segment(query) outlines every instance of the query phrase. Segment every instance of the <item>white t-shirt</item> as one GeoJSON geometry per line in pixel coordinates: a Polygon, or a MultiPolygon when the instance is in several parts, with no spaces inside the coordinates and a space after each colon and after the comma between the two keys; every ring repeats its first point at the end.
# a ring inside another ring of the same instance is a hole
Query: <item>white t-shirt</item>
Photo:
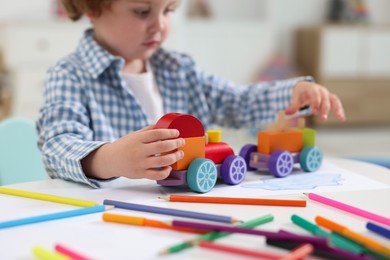
{"type": "Polygon", "coordinates": [[[142,107],[148,117],[149,123],[152,124],[156,123],[164,114],[162,97],[149,66],[148,65],[147,72],[141,74],[137,74],[121,73],[126,82],[129,88],[133,93],[135,97],[142,107]]]}

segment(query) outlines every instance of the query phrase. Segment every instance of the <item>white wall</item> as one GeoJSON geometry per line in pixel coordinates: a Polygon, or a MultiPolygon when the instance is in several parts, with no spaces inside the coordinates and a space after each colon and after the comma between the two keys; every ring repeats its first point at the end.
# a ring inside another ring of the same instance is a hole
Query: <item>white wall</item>
{"type": "Polygon", "coordinates": [[[55,1],[53,0],[0,0],[0,21],[5,20],[17,20],[26,19],[31,20],[29,19],[40,20],[49,20],[52,16],[52,12],[54,5],[55,1]]]}
{"type": "Polygon", "coordinates": [[[375,24],[384,24],[389,25],[390,23],[390,14],[389,16],[390,10],[390,1],[388,0],[367,0],[366,2],[367,4],[372,23],[375,24]]]}

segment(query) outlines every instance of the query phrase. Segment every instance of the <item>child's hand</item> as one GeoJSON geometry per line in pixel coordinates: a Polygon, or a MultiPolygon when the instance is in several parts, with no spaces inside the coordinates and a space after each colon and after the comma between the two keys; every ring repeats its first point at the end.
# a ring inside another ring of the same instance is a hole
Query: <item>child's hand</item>
{"type": "Polygon", "coordinates": [[[175,129],[153,129],[153,125],[127,135],[110,144],[104,145],[92,153],[82,161],[84,170],[89,177],[105,179],[113,177],[142,178],[146,178],[154,180],[158,180],[165,179],[169,174],[171,170],[170,165],[183,158],[183,151],[177,151],[163,155],[155,156],[158,154],[172,151],[183,146],[185,142],[183,138],[177,138],[179,135],[179,131],[175,129]]]}
{"type": "Polygon", "coordinates": [[[324,87],[318,84],[310,82],[304,81],[299,81],[295,86],[293,90],[292,98],[292,102],[290,106],[285,111],[286,114],[289,115],[293,114],[298,111],[301,107],[308,105],[310,106],[313,114],[315,115],[319,114],[321,120],[326,120],[331,109],[339,121],[345,121],[345,115],[343,107],[339,98],[335,95],[331,93],[324,87]]]}

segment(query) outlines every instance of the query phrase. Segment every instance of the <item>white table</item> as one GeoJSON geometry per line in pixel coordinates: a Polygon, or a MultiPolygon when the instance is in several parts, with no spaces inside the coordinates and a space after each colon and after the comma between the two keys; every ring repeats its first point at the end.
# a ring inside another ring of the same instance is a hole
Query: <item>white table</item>
{"type": "MultiPolygon", "coordinates": [[[[190,249],[174,255],[159,257],[158,252],[173,245],[195,237],[195,235],[147,227],[140,227],[102,222],[101,213],[89,215],[22,226],[0,230],[0,259],[13,260],[22,260],[35,259],[31,250],[34,245],[40,245],[52,250],[57,242],[63,244],[96,259],[213,259],[220,257],[227,259],[243,259],[241,257],[199,248],[190,249]]],[[[152,205],[232,216],[246,221],[268,214],[274,214],[275,220],[259,228],[269,230],[277,230],[281,228],[292,231],[306,233],[291,222],[290,217],[294,213],[312,221],[318,215],[332,219],[356,231],[376,239],[390,246],[390,241],[371,233],[365,229],[365,219],[310,201],[306,208],[232,205],[199,204],[166,202],[156,199],[160,195],[176,190],[160,187],[153,181],[120,179],[97,191],[86,186],[60,180],[50,180],[25,183],[6,186],[12,188],[82,199],[91,200],[101,203],[105,199],[119,200],[152,205]]],[[[4,195],[0,195],[0,221],[73,209],[77,207],[54,203],[4,195]]],[[[390,186],[381,189],[336,192],[326,193],[326,196],[385,216],[390,216],[390,186]]],[[[390,185],[390,171],[383,167],[361,162],[343,159],[327,158],[327,161],[356,173],[386,184],[390,185]]],[[[245,248],[266,250],[276,252],[287,252],[281,249],[266,246],[262,237],[235,234],[219,241],[227,244],[240,245],[245,248]]],[[[114,209],[113,213],[141,216],[156,219],[167,220],[171,217],[139,212],[114,209]]],[[[277,197],[292,199],[303,199],[303,194],[293,193],[277,197]]],[[[248,175],[257,176],[251,171],[248,175]]]]}

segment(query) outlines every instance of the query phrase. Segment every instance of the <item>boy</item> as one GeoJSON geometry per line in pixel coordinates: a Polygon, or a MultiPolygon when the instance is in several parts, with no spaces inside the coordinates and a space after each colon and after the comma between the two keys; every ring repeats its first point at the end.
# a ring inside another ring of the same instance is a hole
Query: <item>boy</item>
{"type": "Polygon", "coordinates": [[[233,127],[251,127],[274,120],[278,111],[285,110],[287,114],[292,114],[302,106],[309,105],[314,113],[326,120],[328,112],[332,109],[339,120],[345,120],[343,108],[338,98],[327,91],[324,87],[311,82],[310,76],[281,81],[254,84],[249,86],[241,87],[199,70],[189,56],[162,49],[161,45],[169,35],[170,27],[170,16],[179,4],[179,0],[108,0],[104,1],[82,0],[62,0],[71,20],[77,20],[85,14],[89,19],[93,28],[86,31],[75,52],[61,60],[49,70],[45,88],[45,99],[37,124],[38,131],[40,135],[39,144],[48,174],[53,178],[60,178],[88,184],[93,187],[100,187],[101,182],[111,180],[116,177],[159,179],[167,178],[171,169],[170,165],[184,156],[181,151],[164,154],[184,145],[184,139],[178,138],[179,132],[173,129],[155,129],[149,125],[168,112],[190,113],[200,119],[206,128],[211,124],[227,125],[233,127]]]}

